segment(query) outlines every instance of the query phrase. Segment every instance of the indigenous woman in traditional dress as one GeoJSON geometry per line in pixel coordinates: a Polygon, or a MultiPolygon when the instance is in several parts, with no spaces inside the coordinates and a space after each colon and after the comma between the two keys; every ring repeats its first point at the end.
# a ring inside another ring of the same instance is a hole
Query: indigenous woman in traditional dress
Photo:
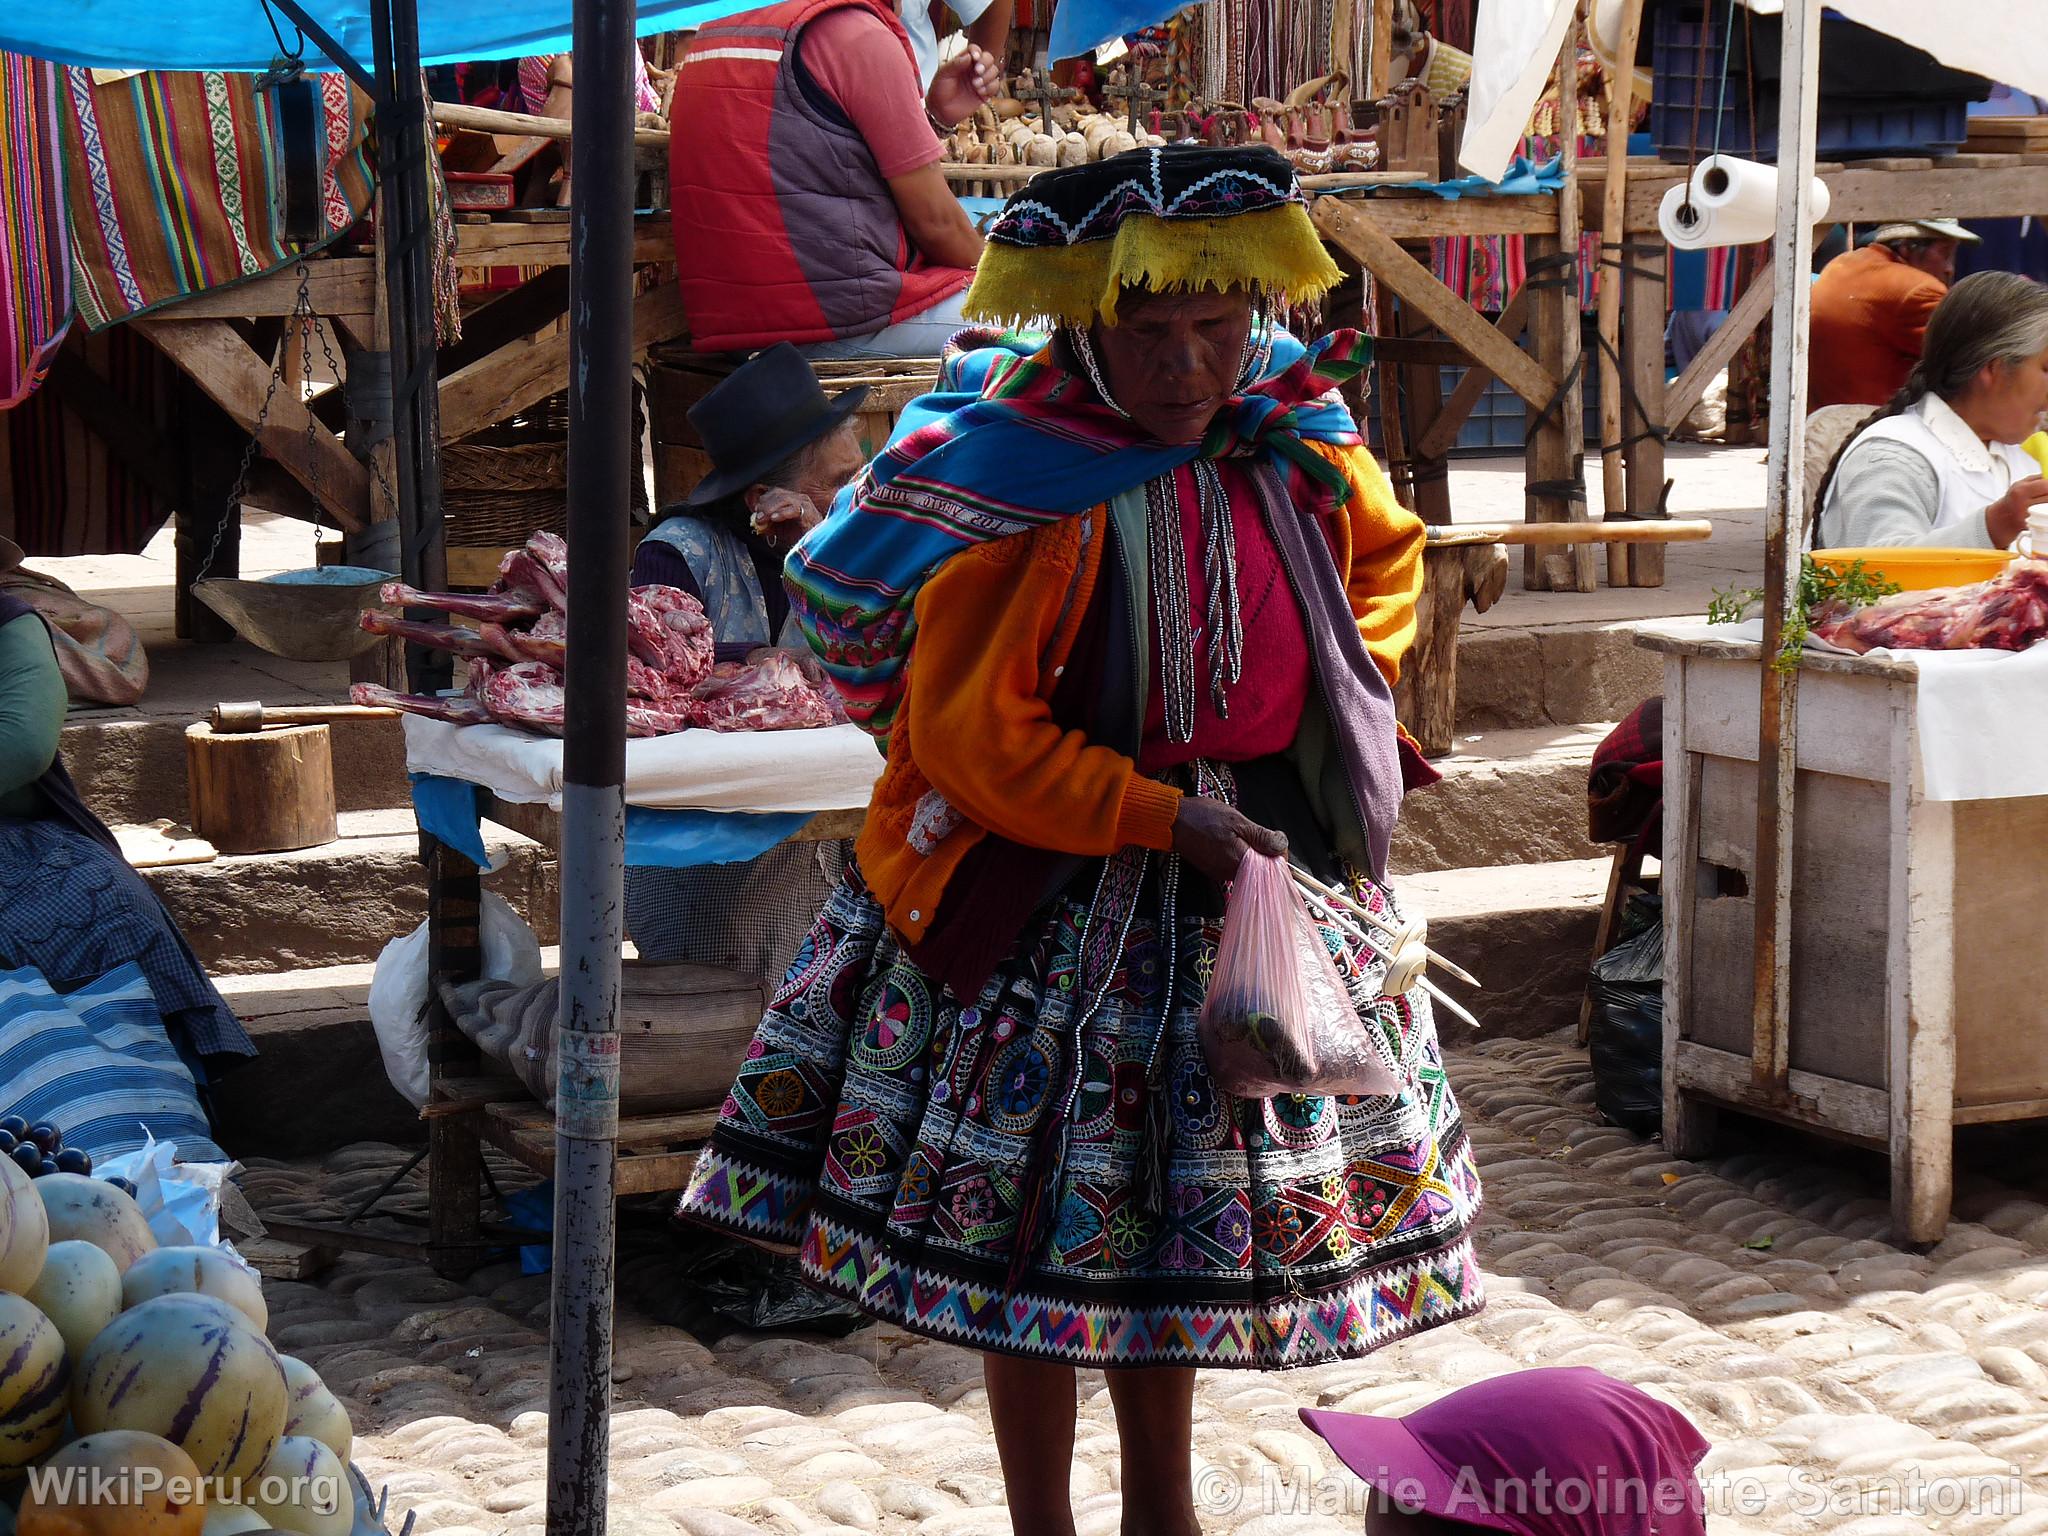
{"type": "Polygon", "coordinates": [[[1057,321],[1049,345],[996,336],[949,356],[941,382],[791,557],[788,581],[804,627],[858,720],[886,741],[887,758],[848,874],[803,946],[762,1024],[680,1211],[746,1236],[797,1246],[812,1282],[901,1327],[980,1350],[1015,1530],[1037,1536],[1068,1532],[1076,1366],[1106,1367],[1123,1446],[1124,1531],[1196,1533],[1190,1478],[1192,1395],[1197,1367],[1278,1368],[1357,1356],[1482,1304],[1470,1237],[1479,1183],[1423,995],[1382,996],[1383,964],[1336,927],[1321,930],[1398,1092],[1384,1097],[1233,1099],[1214,1084],[1196,1034],[1230,882],[1247,850],[1279,853],[1386,912],[1385,861],[1407,766],[1388,689],[1413,633],[1424,531],[1394,500],[1334,390],[1363,367],[1366,343],[1341,331],[1305,349],[1271,322],[1271,306],[1316,298],[1337,280],[1287,163],[1274,152],[1163,148],[1046,174],[1012,197],[991,230],[968,306],[982,317],[1057,321]]]}

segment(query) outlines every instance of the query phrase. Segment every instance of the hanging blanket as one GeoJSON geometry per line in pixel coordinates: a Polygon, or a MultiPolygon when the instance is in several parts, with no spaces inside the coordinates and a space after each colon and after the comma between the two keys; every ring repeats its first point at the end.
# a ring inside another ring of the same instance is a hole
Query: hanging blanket
{"type": "MultiPolygon", "coordinates": [[[[256,76],[223,73],[146,72],[100,85],[93,70],[74,67],[63,70],[63,153],[72,172],[67,193],[73,235],[73,268],[79,312],[94,331],[201,291],[226,286],[285,267],[303,252],[285,240],[286,148],[274,94],[256,90],[256,76]]],[[[319,235],[305,250],[318,249],[353,227],[369,207],[374,181],[365,151],[366,125],[344,76],[326,71],[315,76],[319,235]]]]}
{"type": "Polygon", "coordinates": [[[57,71],[50,63],[0,52],[0,412],[18,404],[37,386],[68,326],[72,314],[68,242],[63,204],[63,177],[57,116],[57,71]]]}

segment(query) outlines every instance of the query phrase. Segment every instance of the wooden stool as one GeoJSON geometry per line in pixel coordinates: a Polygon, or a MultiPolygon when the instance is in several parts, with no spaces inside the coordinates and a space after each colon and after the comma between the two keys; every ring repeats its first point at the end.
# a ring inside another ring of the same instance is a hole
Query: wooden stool
{"type": "Polygon", "coordinates": [[[1615,946],[1615,936],[1629,892],[1636,889],[1649,889],[1641,875],[1646,855],[1639,842],[1614,844],[1607,888],[1596,930],[1580,1015],[1574,1038],[1575,1046],[1584,1047],[1588,1044],[1594,1003],[1592,967],[1615,946]]]}

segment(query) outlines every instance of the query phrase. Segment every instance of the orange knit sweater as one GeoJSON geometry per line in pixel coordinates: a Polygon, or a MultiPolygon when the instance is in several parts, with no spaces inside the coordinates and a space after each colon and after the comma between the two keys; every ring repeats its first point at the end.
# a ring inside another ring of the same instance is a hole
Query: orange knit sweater
{"type": "MultiPolygon", "coordinates": [[[[914,943],[924,936],[963,857],[991,830],[1025,846],[1103,857],[1127,845],[1169,849],[1181,792],[1140,773],[1133,759],[1055,724],[1049,703],[1093,594],[1111,531],[1106,504],[1025,534],[989,542],[953,558],[925,585],[916,602],[917,630],[902,704],[856,850],[863,873],[897,933],[914,943]]],[[[1367,648],[1391,686],[1413,640],[1425,534],[1420,522],[1396,503],[1387,479],[1365,449],[1313,447],[1345,472],[1353,493],[1323,526],[1367,648]]]]}

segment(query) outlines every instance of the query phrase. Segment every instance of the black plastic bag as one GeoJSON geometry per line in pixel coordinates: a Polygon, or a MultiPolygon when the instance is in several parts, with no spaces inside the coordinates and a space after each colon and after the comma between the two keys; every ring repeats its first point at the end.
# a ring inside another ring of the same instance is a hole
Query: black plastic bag
{"type": "MultiPolygon", "coordinates": [[[[1664,936],[1660,910],[1640,913],[1652,919],[1635,936],[1618,945],[1594,964],[1591,986],[1594,1010],[1588,1035],[1597,1109],[1609,1123],[1643,1136],[1657,1136],[1662,1124],[1661,1058],[1664,1020],[1663,990],[1664,936]]],[[[1631,918],[1638,918],[1640,908],[1655,908],[1655,897],[1632,903],[1631,918]]]]}

